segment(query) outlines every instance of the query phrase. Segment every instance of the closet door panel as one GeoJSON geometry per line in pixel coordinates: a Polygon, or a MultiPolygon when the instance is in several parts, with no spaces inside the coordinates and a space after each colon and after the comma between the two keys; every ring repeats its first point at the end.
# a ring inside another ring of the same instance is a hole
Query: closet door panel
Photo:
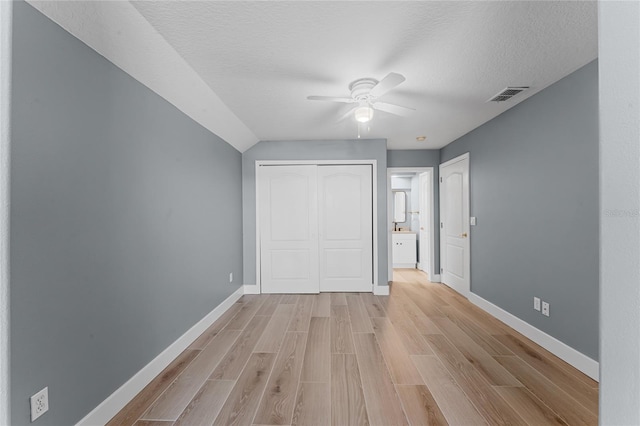
{"type": "Polygon", "coordinates": [[[259,177],[260,252],[261,284],[263,293],[319,293],[318,266],[318,202],[316,165],[303,165],[301,166],[260,166],[259,177]]]}
{"type": "Polygon", "coordinates": [[[332,165],[330,166],[318,166],[319,244],[319,255],[320,291],[363,292],[372,292],[373,266],[373,242],[372,167],[368,165],[332,165]]]}

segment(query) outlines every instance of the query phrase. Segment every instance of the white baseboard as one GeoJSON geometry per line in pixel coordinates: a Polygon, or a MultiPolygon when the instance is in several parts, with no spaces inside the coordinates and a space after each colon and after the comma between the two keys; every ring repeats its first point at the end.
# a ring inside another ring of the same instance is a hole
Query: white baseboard
{"type": "Polygon", "coordinates": [[[470,293],[468,299],[471,302],[517,331],[552,353],[593,379],[599,382],[599,363],[578,351],[508,312],[475,294],[470,293]]]}
{"type": "Polygon", "coordinates": [[[260,294],[259,290],[257,285],[246,285],[246,284],[242,287],[244,287],[244,294],[260,294]]]}
{"type": "Polygon", "coordinates": [[[441,283],[441,275],[439,274],[435,274],[431,277],[428,278],[430,278],[430,282],[437,283],[441,283]]]}
{"type": "Polygon", "coordinates": [[[244,287],[240,287],[237,291],[232,294],[186,332],[118,389],[80,421],[77,426],[105,424],[109,421],[166,367],[210,326],[244,294],[244,287]]]}
{"type": "Polygon", "coordinates": [[[377,285],[373,287],[373,293],[374,295],[378,295],[385,296],[390,294],[389,287],[390,286],[379,286],[377,285]]]}

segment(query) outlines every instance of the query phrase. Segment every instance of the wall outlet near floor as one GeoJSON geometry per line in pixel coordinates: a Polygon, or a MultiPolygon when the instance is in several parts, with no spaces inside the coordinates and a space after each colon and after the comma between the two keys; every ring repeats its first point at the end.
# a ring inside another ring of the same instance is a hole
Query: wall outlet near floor
{"type": "Polygon", "coordinates": [[[541,299],[537,297],[534,297],[534,308],[536,311],[540,311],[541,309],[541,299]]]}
{"type": "Polygon", "coordinates": [[[546,302],[542,302],[542,314],[548,317],[550,314],[550,308],[549,303],[546,302]]]}
{"type": "Polygon", "coordinates": [[[233,273],[229,273],[229,282],[232,283],[233,281],[233,273]]]}
{"type": "Polygon", "coordinates": [[[38,418],[48,411],[49,407],[48,396],[48,387],[46,387],[37,393],[30,397],[31,417],[31,422],[35,421],[38,418]]]}

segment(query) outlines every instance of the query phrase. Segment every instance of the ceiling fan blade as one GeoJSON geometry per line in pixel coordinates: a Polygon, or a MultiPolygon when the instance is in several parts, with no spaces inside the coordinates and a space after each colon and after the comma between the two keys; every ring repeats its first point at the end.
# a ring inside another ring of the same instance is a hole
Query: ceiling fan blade
{"type": "Polygon", "coordinates": [[[351,103],[355,101],[351,98],[341,97],[319,96],[308,96],[307,99],[310,100],[330,101],[330,102],[351,103]]]}
{"type": "Polygon", "coordinates": [[[405,77],[400,74],[391,72],[385,77],[375,86],[371,89],[370,93],[372,96],[379,97],[386,93],[400,84],[405,81],[405,77]]]}
{"type": "Polygon", "coordinates": [[[376,102],[371,105],[374,109],[390,113],[396,115],[404,116],[415,110],[415,109],[392,104],[383,102],[376,102]]]}

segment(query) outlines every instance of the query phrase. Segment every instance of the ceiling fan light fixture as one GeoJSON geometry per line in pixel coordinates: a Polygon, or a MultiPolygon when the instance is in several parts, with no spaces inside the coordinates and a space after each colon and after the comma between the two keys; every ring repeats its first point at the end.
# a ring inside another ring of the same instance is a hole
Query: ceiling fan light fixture
{"type": "Polygon", "coordinates": [[[373,117],[374,111],[372,107],[368,106],[362,106],[355,109],[355,118],[357,122],[364,123],[369,122],[373,117]]]}

